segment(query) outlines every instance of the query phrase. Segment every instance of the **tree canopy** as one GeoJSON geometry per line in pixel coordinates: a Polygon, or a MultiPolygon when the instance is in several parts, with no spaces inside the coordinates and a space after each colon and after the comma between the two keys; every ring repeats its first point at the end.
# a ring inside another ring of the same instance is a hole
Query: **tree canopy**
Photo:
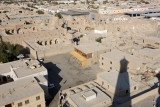
{"type": "Polygon", "coordinates": [[[101,40],[105,37],[100,37],[96,39],[96,43],[97,42],[101,43],[102,41],[101,40]]]}
{"type": "Polygon", "coordinates": [[[60,13],[57,13],[54,15],[60,19],[64,18],[63,17],[60,13]]]}
{"type": "Polygon", "coordinates": [[[24,48],[23,47],[23,46],[17,44],[15,45],[11,44],[8,42],[0,42],[0,48],[1,46],[0,51],[0,62],[6,63],[7,62],[17,60],[17,57],[18,55],[23,53],[23,51],[24,53],[26,49],[24,48]]]}
{"type": "Polygon", "coordinates": [[[40,10],[39,10],[35,12],[39,14],[44,14],[44,12],[40,10]]]}

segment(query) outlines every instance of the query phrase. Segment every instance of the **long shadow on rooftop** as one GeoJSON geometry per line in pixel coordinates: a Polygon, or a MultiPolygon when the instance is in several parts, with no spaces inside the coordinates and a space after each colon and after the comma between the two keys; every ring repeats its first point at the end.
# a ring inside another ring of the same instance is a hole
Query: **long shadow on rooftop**
{"type": "Polygon", "coordinates": [[[127,67],[129,62],[128,62],[125,58],[121,59],[120,64],[120,69],[118,74],[117,81],[115,88],[115,92],[113,98],[112,106],[110,107],[117,107],[119,103],[122,103],[117,100],[117,99],[121,99],[122,97],[127,96],[129,100],[130,101],[126,101],[129,102],[124,106],[127,107],[131,107],[130,94],[130,83],[129,76],[127,71],[127,67]]]}
{"type": "Polygon", "coordinates": [[[47,68],[48,72],[48,83],[53,83],[55,86],[55,88],[49,89],[49,93],[51,97],[51,98],[47,100],[47,105],[51,102],[52,98],[53,100],[54,98],[56,95],[56,93],[57,95],[61,87],[60,82],[61,82],[63,78],[59,75],[59,72],[62,70],[56,66],[57,65],[51,62],[47,62],[49,63],[45,63],[44,66],[47,68]]]}
{"type": "MultiPolygon", "coordinates": [[[[159,96],[156,101],[156,107],[160,107],[160,85],[158,90],[159,96]]],[[[157,74],[156,76],[158,79],[160,83],[160,74],[157,74]]]]}
{"type": "MultiPolygon", "coordinates": [[[[129,76],[127,70],[128,61],[125,59],[124,59],[120,61],[121,64],[119,76],[118,76],[116,88],[117,90],[115,90],[115,94],[113,98],[113,100],[112,107],[118,107],[116,106],[121,107],[131,107],[132,105],[131,100],[134,98],[144,94],[147,92],[148,92],[156,88],[157,88],[159,82],[155,83],[155,85],[154,85],[148,89],[145,90],[132,96],[130,95],[130,91],[132,90],[129,90],[134,88],[131,86],[130,87],[129,76]],[[120,87],[127,87],[125,88],[126,90],[126,95],[128,95],[127,98],[128,96],[128,100],[125,101],[124,104],[123,104],[119,106],[119,102],[117,102],[117,98],[118,98],[116,93],[118,93],[118,97],[119,96],[120,96],[119,94],[122,93],[122,95],[125,94],[125,89],[123,92],[122,89],[118,89],[120,87]],[[126,72],[127,72],[125,76],[125,81],[121,81],[123,80],[122,77],[124,77],[124,76],[120,76],[122,72],[123,73],[126,72]],[[126,84],[123,83],[128,83],[128,85],[126,84]],[[122,91],[117,91],[120,90],[122,91]]],[[[160,96],[157,98],[156,103],[156,107],[160,107],[160,96]]],[[[156,76],[160,82],[160,74],[156,75],[156,76]]],[[[159,95],[160,95],[160,86],[158,90],[159,95]]]]}

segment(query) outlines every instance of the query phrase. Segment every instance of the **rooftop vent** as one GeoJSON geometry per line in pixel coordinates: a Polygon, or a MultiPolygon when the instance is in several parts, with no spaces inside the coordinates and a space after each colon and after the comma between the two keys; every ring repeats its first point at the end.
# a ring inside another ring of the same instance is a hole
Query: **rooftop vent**
{"type": "Polygon", "coordinates": [[[82,94],[82,97],[87,101],[89,101],[95,99],[97,95],[95,91],[94,90],[90,90],[85,92],[82,94]]]}

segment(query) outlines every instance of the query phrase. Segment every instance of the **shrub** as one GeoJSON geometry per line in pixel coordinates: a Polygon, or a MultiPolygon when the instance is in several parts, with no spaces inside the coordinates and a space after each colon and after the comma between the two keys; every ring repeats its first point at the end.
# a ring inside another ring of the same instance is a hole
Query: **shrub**
{"type": "Polygon", "coordinates": [[[40,10],[39,10],[35,12],[39,14],[44,14],[44,12],[40,10]]]}
{"type": "Polygon", "coordinates": [[[149,4],[149,2],[145,2],[145,4],[149,4]]]}
{"type": "Polygon", "coordinates": [[[91,5],[91,8],[96,9],[98,9],[100,7],[98,6],[91,5]]]}
{"type": "Polygon", "coordinates": [[[100,37],[96,39],[96,43],[97,42],[101,43],[101,41],[103,38],[104,37],[100,37]]]}
{"type": "Polygon", "coordinates": [[[53,3],[51,4],[58,5],[58,2],[54,1],[55,2],[51,2],[53,3]]]}
{"type": "Polygon", "coordinates": [[[6,13],[10,11],[8,11],[3,11],[3,13],[6,13]]]}
{"type": "Polygon", "coordinates": [[[54,15],[60,19],[64,18],[63,17],[60,13],[57,13],[54,15]]]}
{"type": "Polygon", "coordinates": [[[80,38],[84,37],[82,36],[84,35],[80,35],[80,38]]]}

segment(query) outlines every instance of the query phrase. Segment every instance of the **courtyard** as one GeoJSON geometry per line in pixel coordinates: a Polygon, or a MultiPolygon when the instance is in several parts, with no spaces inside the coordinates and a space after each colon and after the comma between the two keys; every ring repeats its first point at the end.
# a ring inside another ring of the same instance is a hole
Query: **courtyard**
{"type": "Polygon", "coordinates": [[[75,86],[78,85],[91,81],[96,79],[97,72],[98,73],[103,71],[103,70],[99,68],[99,64],[98,63],[88,67],[82,67],[78,61],[69,53],[65,53],[67,54],[63,54],[55,56],[45,58],[44,63],[45,66],[48,70],[48,79],[49,83],[53,83],[55,84],[55,88],[49,90],[51,97],[49,100],[49,103],[52,99],[52,102],[50,104],[52,107],[57,105],[58,97],[58,92],[61,90],[67,89],[75,86]]]}

